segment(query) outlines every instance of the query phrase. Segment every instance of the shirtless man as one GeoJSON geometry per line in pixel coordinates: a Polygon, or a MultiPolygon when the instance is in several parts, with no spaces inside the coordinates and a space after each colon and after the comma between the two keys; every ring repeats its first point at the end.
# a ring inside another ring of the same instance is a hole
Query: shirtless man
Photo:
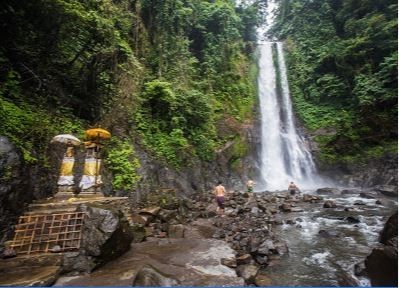
{"type": "Polygon", "coordinates": [[[221,181],[219,181],[218,184],[213,191],[216,197],[217,204],[218,206],[216,211],[219,215],[223,215],[224,213],[224,206],[226,191],[224,186],[223,186],[221,181]]]}
{"type": "Polygon", "coordinates": [[[288,185],[288,190],[291,195],[295,195],[296,191],[299,190],[297,186],[293,183],[295,182],[290,182],[289,187],[288,185]]]}

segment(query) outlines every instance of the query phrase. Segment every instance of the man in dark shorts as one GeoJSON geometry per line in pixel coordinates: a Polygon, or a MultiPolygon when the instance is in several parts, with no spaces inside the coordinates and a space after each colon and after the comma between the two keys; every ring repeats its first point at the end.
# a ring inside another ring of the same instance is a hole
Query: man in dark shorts
{"type": "Polygon", "coordinates": [[[293,183],[295,182],[290,182],[288,189],[288,190],[291,195],[295,195],[296,191],[299,190],[298,187],[293,183]]]}
{"type": "Polygon", "coordinates": [[[226,191],[224,186],[223,186],[221,181],[219,181],[217,186],[215,187],[214,192],[214,193],[216,197],[217,204],[218,206],[216,211],[219,215],[223,215],[224,213],[224,207],[225,197],[226,191]]]}

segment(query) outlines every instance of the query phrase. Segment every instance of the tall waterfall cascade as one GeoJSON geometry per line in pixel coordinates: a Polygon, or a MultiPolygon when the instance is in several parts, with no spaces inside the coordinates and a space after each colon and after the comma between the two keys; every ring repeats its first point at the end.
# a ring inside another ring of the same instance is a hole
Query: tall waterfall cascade
{"type": "Polygon", "coordinates": [[[257,190],[261,191],[286,190],[291,181],[295,182],[301,189],[311,188],[316,186],[318,182],[320,182],[312,156],[303,137],[299,134],[296,128],[290,96],[283,50],[282,42],[262,42],[259,46],[260,51],[258,85],[261,119],[261,153],[260,181],[258,181],[257,190]],[[276,61],[273,61],[273,51],[277,54],[276,61]]]}

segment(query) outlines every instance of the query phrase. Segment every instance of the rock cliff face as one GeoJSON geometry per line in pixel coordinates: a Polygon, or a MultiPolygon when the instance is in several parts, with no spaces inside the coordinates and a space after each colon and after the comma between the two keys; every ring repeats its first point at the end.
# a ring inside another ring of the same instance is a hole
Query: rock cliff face
{"type": "Polygon", "coordinates": [[[33,196],[31,193],[27,193],[29,186],[29,178],[25,175],[29,175],[29,171],[24,167],[22,156],[12,143],[5,137],[0,136],[0,243],[3,242],[5,237],[9,236],[9,222],[15,221],[15,217],[22,212],[24,207],[23,203],[30,201],[33,196]]]}
{"type": "Polygon", "coordinates": [[[141,164],[141,169],[139,172],[142,176],[141,182],[137,190],[142,194],[162,188],[174,189],[178,194],[187,195],[192,195],[197,192],[206,191],[214,187],[219,179],[229,190],[243,188],[244,184],[249,177],[253,178],[257,176],[259,164],[258,150],[260,146],[259,127],[257,122],[242,126],[242,129],[239,139],[235,140],[229,142],[217,152],[215,161],[211,162],[199,161],[191,165],[184,166],[179,170],[171,168],[153,159],[139,147],[135,147],[141,164]],[[240,141],[246,147],[247,155],[241,158],[237,159],[234,151],[237,141],[240,141]]]}
{"type": "Polygon", "coordinates": [[[50,165],[45,167],[37,164],[29,164],[24,161],[22,154],[11,142],[8,138],[0,135],[0,245],[9,236],[11,224],[14,224],[18,216],[21,215],[27,204],[31,203],[35,199],[42,199],[51,196],[55,192],[59,167],[63,153],[63,147],[55,145],[49,149],[47,157],[50,165]]]}
{"type": "Polygon", "coordinates": [[[323,167],[322,173],[333,179],[339,184],[362,187],[366,188],[378,185],[390,185],[397,186],[398,180],[398,160],[397,155],[387,154],[380,158],[368,160],[366,164],[341,164],[330,167],[323,167]]]}

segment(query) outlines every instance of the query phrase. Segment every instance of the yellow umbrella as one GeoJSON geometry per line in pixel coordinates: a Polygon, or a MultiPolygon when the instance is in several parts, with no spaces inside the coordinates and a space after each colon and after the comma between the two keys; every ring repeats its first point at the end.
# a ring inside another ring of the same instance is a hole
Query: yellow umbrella
{"type": "Polygon", "coordinates": [[[111,137],[111,133],[108,131],[104,129],[100,128],[93,128],[85,131],[85,134],[88,139],[108,139],[111,137]]]}

